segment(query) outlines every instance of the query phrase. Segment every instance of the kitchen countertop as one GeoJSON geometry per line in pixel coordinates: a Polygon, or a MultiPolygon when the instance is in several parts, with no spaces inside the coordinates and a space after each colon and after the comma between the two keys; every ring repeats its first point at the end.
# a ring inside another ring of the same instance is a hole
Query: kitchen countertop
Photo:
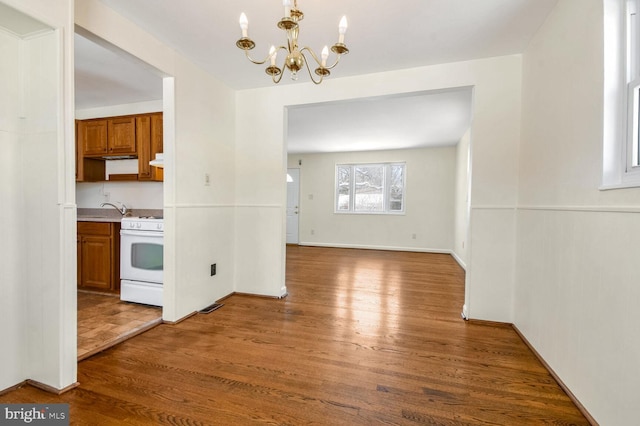
{"type": "MultiPolygon", "coordinates": [[[[82,222],[121,222],[122,216],[119,211],[112,208],[99,208],[95,209],[91,208],[77,208],[77,221],[82,222]]],[[[132,209],[131,214],[127,217],[153,216],[158,217],[162,217],[163,211],[160,209],[132,209]]]]}

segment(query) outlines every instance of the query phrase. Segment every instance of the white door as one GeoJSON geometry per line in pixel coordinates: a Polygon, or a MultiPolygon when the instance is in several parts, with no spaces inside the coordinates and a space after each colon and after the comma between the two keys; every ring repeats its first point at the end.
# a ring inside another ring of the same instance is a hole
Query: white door
{"type": "Polygon", "coordinates": [[[286,244],[298,244],[299,240],[299,235],[298,231],[299,223],[299,195],[300,185],[299,183],[300,169],[288,169],[287,174],[287,211],[286,234],[286,244]]]}

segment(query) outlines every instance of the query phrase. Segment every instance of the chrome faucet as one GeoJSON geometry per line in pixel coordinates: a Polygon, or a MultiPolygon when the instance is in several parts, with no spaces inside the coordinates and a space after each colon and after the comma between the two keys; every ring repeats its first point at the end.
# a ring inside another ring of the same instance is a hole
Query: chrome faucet
{"type": "Polygon", "coordinates": [[[99,206],[103,207],[107,205],[111,206],[120,212],[122,216],[125,216],[131,213],[129,208],[127,208],[125,204],[120,202],[115,202],[121,205],[121,207],[109,202],[105,202],[99,206]]]}

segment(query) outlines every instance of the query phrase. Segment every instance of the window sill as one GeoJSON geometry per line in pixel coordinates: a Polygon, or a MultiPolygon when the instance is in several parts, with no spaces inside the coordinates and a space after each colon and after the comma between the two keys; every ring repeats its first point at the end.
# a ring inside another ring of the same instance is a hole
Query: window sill
{"type": "Polygon", "coordinates": [[[623,189],[636,188],[640,187],[640,181],[637,181],[633,180],[635,181],[620,182],[622,183],[614,184],[602,184],[598,189],[601,191],[605,191],[623,189]]]}
{"type": "Polygon", "coordinates": [[[406,212],[354,212],[338,211],[334,211],[334,214],[341,215],[374,215],[395,216],[402,216],[406,215],[406,212]]]}

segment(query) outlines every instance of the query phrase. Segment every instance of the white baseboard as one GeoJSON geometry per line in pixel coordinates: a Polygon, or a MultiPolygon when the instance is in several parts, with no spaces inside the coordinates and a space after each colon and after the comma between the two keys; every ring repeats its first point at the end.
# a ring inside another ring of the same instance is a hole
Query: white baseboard
{"type": "Polygon", "coordinates": [[[349,244],[335,243],[329,243],[307,242],[299,242],[299,245],[304,246],[330,247],[335,248],[342,248],[361,249],[374,250],[397,251],[419,252],[443,254],[453,254],[451,250],[447,249],[436,249],[430,248],[410,247],[387,246],[369,245],[349,244]]]}
{"type": "Polygon", "coordinates": [[[464,320],[468,320],[469,318],[468,308],[466,304],[464,304],[462,310],[461,315],[464,320]]]}
{"type": "Polygon", "coordinates": [[[463,269],[466,271],[467,270],[466,265],[466,263],[453,251],[450,252],[451,255],[462,268],[463,269]]]}

